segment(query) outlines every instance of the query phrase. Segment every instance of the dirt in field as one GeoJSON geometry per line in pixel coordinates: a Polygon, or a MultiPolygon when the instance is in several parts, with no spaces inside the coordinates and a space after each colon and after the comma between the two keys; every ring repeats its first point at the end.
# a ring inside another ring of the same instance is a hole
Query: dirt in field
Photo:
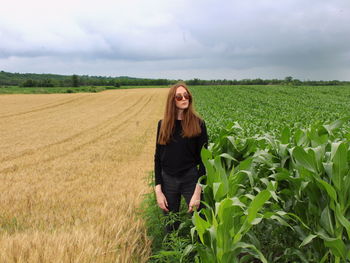
{"type": "Polygon", "coordinates": [[[143,222],[135,215],[143,194],[151,190],[147,183],[148,174],[153,168],[153,162],[156,126],[158,119],[162,118],[168,89],[150,89],[111,90],[99,93],[20,95],[0,95],[0,262],[145,262],[150,252],[150,242],[146,236],[143,222]]]}

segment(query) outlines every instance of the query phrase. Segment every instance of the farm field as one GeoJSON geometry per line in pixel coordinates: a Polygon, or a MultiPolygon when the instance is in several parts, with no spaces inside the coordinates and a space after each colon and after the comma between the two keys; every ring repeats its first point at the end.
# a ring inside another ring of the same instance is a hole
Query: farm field
{"type": "Polygon", "coordinates": [[[212,140],[217,137],[219,129],[227,124],[236,121],[242,126],[245,134],[253,135],[265,131],[270,131],[282,129],[286,124],[292,126],[297,125],[306,126],[312,123],[328,120],[334,120],[350,114],[350,86],[270,86],[258,85],[256,86],[195,86],[191,87],[191,91],[193,92],[197,111],[207,120],[207,124],[212,140]]]}
{"type": "Polygon", "coordinates": [[[207,150],[202,150],[202,158],[207,171],[206,176],[202,178],[206,207],[193,215],[194,230],[200,241],[188,248],[195,249],[201,262],[252,262],[258,258],[258,262],[350,262],[350,135],[349,120],[350,90],[348,86],[325,87],[259,86],[241,87],[237,86],[231,87],[192,87],[196,101],[197,109],[207,122],[211,143],[207,150]]]}
{"type": "MultiPolygon", "coordinates": [[[[150,191],[146,181],[147,174],[153,170],[153,159],[156,122],[162,117],[167,90],[149,87],[145,89],[110,90],[99,93],[0,95],[0,246],[2,250],[0,262],[146,262],[152,248],[143,223],[136,214],[145,193],[150,191]]],[[[324,121],[335,121],[350,114],[350,86],[320,87],[264,86],[192,86],[196,109],[206,121],[211,147],[204,155],[209,183],[204,194],[218,225],[213,224],[213,218],[204,217],[206,222],[194,217],[196,231],[203,243],[198,251],[203,262],[233,262],[242,252],[249,263],[253,257],[263,260],[265,256],[268,262],[319,262],[322,258],[327,262],[344,259],[350,246],[346,228],[350,212],[347,200],[349,179],[342,185],[329,178],[333,168],[340,177],[349,171],[349,143],[350,135],[348,121],[333,126],[324,121]],[[228,238],[230,223],[225,222],[225,214],[219,206],[234,212],[235,229],[243,231],[228,238]],[[331,198],[320,182],[315,183],[314,172],[331,187],[331,198]],[[205,236],[215,230],[220,241],[210,244],[205,236]],[[293,217],[285,216],[287,212],[295,215],[308,225],[310,230],[293,217]],[[238,206],[231,208],[227,198],[233,198],[238,206]],[[240,241],[232,251],[232,239],[240,241]],[[341,210],[337,214],[333,211],[338,203],[341,210]],[[309,193],[320,198],[310,201],[309,193]],[[259,207],[250,204],[255,197],[259,207]],[[288,239],[279,239],[282,233],[286,234],[288,239]],[[340,194],[335,201],[333,191],[340,194]],[[305,245],[299,251],[299,245],[304,241],[305,245]],[[224,255],[226,249],[233,253],[224,255]],[[319,234],[315,229],[324,229],[319,234]],[[327,238],[326,247],[322,238],[327,238]],[[247,220],[247,214],[254,210],[247,220]]]]}
{"type": "Polygon", "coordinates": [[[96,93],[54,94],[0,95],[0,262],[146,262],[150,252],[150,242],[147,238],[143,223],[136,214],[144,193],[150,190],[145,179],[153,168],[153,159],[156,123],[163,113],[167,89],[151,89],[112,90],[96,93]]]}

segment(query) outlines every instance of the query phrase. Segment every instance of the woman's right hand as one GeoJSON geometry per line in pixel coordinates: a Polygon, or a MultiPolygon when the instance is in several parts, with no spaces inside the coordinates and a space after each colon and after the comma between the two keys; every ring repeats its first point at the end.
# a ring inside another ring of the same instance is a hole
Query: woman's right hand
{"type": "Polygon", "coordinates": [[[155,191],[156,193],[157,203],[159,207],[163,210],[167,212],[169,212],[168,207],[167,209],[168,204],[165,196],[161,190],[160,188],[160,184],[158,188],[158,185],[157,184],[157,186],[155,191]]]}

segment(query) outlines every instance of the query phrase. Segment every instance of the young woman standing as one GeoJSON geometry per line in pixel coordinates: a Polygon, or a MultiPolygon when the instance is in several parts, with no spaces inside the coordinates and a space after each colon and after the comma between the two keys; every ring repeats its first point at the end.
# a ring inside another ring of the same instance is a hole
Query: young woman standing
{"type": "MultiPolygon", "coordinates": [[[[184,197],[188,206],[188,212],[192,212],[195,208],[200,210],[201,188],[197,182],[199,177],[205,174],[205,168],[201,160],[200,153],[203,146],[207,147],[208,141],[208,137],[205,123],[193,109],[192,100],[192,96],[185,83],[178,83],[171,87],[169,91],[163,120],[158,122],[155,156],[155,189],[158,206],[166,213],[171,212],[178,212],[180,207],[181,195],[184,197]]],[[[179,227],[176,224],[174,228],[179,227]]]]}

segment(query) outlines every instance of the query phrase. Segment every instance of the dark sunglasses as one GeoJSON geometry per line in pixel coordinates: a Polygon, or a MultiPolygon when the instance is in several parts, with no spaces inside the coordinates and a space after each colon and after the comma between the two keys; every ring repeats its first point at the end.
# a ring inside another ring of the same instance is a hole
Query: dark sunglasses
{"type": "Polygon", "coordinates": [[[182,94],[177,94],[176,93],[175,98],[177,101],[181,101],[184,97],[187,101],[190,97],[190,95],[186,92],[182,94]]]}

